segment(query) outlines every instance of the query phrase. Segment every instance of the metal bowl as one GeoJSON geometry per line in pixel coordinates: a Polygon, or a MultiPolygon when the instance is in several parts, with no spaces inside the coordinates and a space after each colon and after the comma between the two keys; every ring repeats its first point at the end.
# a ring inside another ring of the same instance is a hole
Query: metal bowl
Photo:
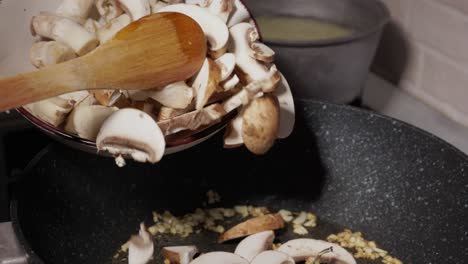
{"type": "Polygon", "coordinates": [[[264,16],[280,16],[312,18],[343,26],[352,30],[352,34],[342,37],[309,41],[283,41],[264,39],[265,43],[276,51],[276,63],[279,69],[283,69],[283,74],[290,80],[294,94],[300,98],[316,99],[336,103],[349,103],[359,96],[369,72],[369,68],[376,51],[384,26],[390,21],[390,15],[385,5],[378,0],[244,0],[255,17],[264,16]]]}

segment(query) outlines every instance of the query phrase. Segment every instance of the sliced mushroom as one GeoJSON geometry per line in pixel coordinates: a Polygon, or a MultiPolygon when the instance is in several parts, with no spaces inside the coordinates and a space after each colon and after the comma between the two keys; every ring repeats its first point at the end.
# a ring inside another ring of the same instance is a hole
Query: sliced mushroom
{"type": "Polygon", "coordinates": [[[221,81],[224,81],[228,79],[234,71],[235,66],[236,62],[234,54],[230,53],[226,53],[220,57],[215,61],[221,70],[221,81]]]}
{"type": "Polygon", "coordinates": [[[60,16],[66,17],[72,19],[81,24],[85,22],[85,21],[88,17],[91,9],[94,3],[94,0],[62,0],[61,4],[56,11],[56,14],[60,16]]]}
{"type": "Polygon", "coordinates": [[[198,253],[198,250],[196,246],[176,246],[174,247],[165,247],[162,249],[162,253],[165,258],[169,260],[171,264],[188,264],[192,261],[194,256],[198,253]]]}
{"type": "Polygon", "coordinates": [[[130,156],[135,160],[141,162],[146,162],[155,163],[161,160],[164,154],[165,148],[165,139],[163,134],[157,123],[147,114],[139,110],[128,108],[116,111],[104,122],[97,136],[96,144],[99,151],[106,151],[116,156],[130,156]]]}
{"type": "Polygon", "coordinates": [[[156,13],[161,9],[169,5],[169,4],[160,0],[151,0],[149,1],[150,3],[151,11],[152,13],[156,13]]]}
{"type": "Polygon", "coordinates": [[[332,248],[332,252],[325,254],[320,257],[320,263],[348,264],[356,264],[354,257],[345,249],[338,245],[324,241],[312,239],[295,239],[289,241],[282,245],[276,250],[287,254],[293,258],[297,262],[304,261],[309,258],[319,256],[322,251],[327,248],[332,248]]]}
{"type": "Polygon", "coordinates": [[[248,23],[240,23],[230,28],[230,31],[232,39],[229,50],[235,54],[236,59],[236,63],[239,68],[245,75],[248,82],[262,82],[267,80],[270,82],[265,82],[262,88],[264,92],[273,92],[281,79],[280,72],[274,67],[268,68],[263,64],[255,59],[251,56],[255,51],[251,47],[252,42],[256,39],[256,31],[255,27],[248,23]]]}
{"type": "Polygon", "coordinates": [[[40,68],[50,65],[56,64],[70,60],[76,58],[76,55],[73,49],[66,45],[60,42],[54,41],[40,41],[42,42],[37,42],[33,44],[30,50],[30,61],[35,67],[40,68]]]}
{"type": "Polygon", "coordinates": [[[196,94],[196,103],[195,108],[198,110],[202,109],[207,103],[210,98],[216,91],[221,78],[221,71],[215,62],[207,57],[201,69],[194,78],[192,86],[195,90],[196,94]]]}
{"type": "Polygon", "coordinates": [[[40,119],[56,127],[60,126],[62,124],[66,117],[72,110],[74,106],[73,102],[59,97],[55,97],[49,99],[30,104],[25,106],[26,109],[40,119]]]}
{"type": "Polygon", "coordinates": [[[97,47],[99,43],[94,34],[88,31],[82,26],[73,20],[48,13],[42,13],[39,15],[33,17],[32,22],[33,35],[38,35],[42,37],[49,38],[64,43],[73,49],[80,56],[84,55],[97,47]]]}
{"type": "Polygon", "coordinates": [[[248,264],[249,262],[245,259],[235,254],[226,252],[211,252],[209,253],[203,254],[191,262],[191,264],[248,264]]]}
{"type": "Polygon", "coordinates": [[[229,78],[224,81],[221,82],[220,85],[225,91],[229,91],[237,87],[237,86],[240,82],[240,80],[236,74],[231,75],[229,78]]]}
{"type": "Polygon", "coordinates": [[[117,33],[125,27],[132,22],[132,20],[128,14],[123,14],[118,17],[111,20],[102,27],[98,28],[96,33],[98,38],[99,38],[100,43],[102,44],[108,41],[114,37],[117,33]]]}
{"type": "Polygon", "coordinates": [[[91,92],[99,103],[104,106],[113,106],[119,99],[122,95],[121,91],[115,90],[111,90],[101,89],[99,90],[92,90],[91,92]]]}
{"type": "Polygon", "coordinates": [[[91,18],[88,18],[83,25],[84,28],[91,33],[96,34],[97,31],[100,26],[98,21],[95,20],[91,18]]]}
{"type": "Polygon", "coordinates": [[[247,105],[250,101],[249,92],[245,89],[243,89],[235,95],[225,101],[222,105],[224,109],[227,113],[229,113],[243,105],[247,105]]]}
{"type": "Polygon", "coordinates": [[[86,98],[90,95],[88,91],[76,91],[78,92],[73,92],[64,94],[59,96],[59,97],[64,99],[69,100],[70,104],[78,105],[79,104],[86,98]]]}
{"type": "Polygon", "coordinates": [[[270,214],[268,215],[261,216],[254,218],[250,219],[235,226],[230,229],[223,234],[219,237],[218,242],[221,243],[230,240],[243,237],[265,231],[280,229],[284,227],[284,221],[280,214],[270,214]]]}
{"type": "Polygon", "coordinates": [[[160,108],[158,115],[156,119],[159,122],[168,120],[184,114],[188,112],[188,110],[186,109],[177,109],[166,107],[164,107],[164,106],[160,108]]]}
{"type": "Polygon", "coordinates": [[[242,1],[240,0],[233,0],[234,2],[233,10],[232,11],[228,21],[228,27],[231,27],[235,25],[243,22],[247,22],[249,21],[251,17],[249,12],[242,1]]]}
{"type": "Polygon", "coordinates": [[[226,132],[224,136],[224,147],[227,148],[236,148],[242,146],[244,143],[242,136],[242,128],[243,120],[242,116],[239,115],[231,121],[228,125],[226,129],[226,132]]]}
{"type": "Polygon", "coordinates": [[[209,52],[212,58],[218,58],[226,52],[228,42],[229,38],[229,32],[227,27],[225,23],[217,16],[213,14],[206,9],[200,7],[196,5],[184,4],[177,4],[173,5],[170,5],[159,10],[158,12],[176,12],[184,14],[190,17],[196,21],[201,27],[206,36],[209,43],[209,52]]]}
{"type": "Polygon", "coordinates": [[[251,264],[295,264],[295,262],[289,255],[282,252],[276,251],[264,251],[255,257],[251,262],[251,264]]]}
{"type": "Polygon", "coordinates": [[[95,141],[98,133],[104,121],[113,113],[118,110],[118,108],[112,107],[108,107],[97,105],[93,105],[89,106],[85,105],[81,105],[74,108],[67,120],[65,127],[65,131],[75,134],[82,138],[87,139],[91,141],[95,141]]]}
{"type": "Polygon", "coordinates": [[[141,18],[150,14],[151,12],[149,0],[119,0],[119,4],[120,3],[122,8],[126,11],[126,13],[130,15],[130,16],[133,22],[141,18]]]}
{"type": "Polygon", "coordinates": [[[282,139],[286,138],[291,135],[294,129],[295,123],[295,105],[293,96],[290,88],[286,81],[282,80],[280,84],[274,93],[278,99],[280,106],[281,111],[280,112],[280,128],[278,134],[278,138],[282,139]]]}
{"type": "Polygon", "coordinates": [[[138,236],[132,236],[129,242],[129,246],[128,261],[129,264],[145,264],[152,258],[154,250],[154,246],[153,242],[151,238],[151,234],[147,231],[145,225],[141,223],[139,234],[138,236]]]}
{"type": "Polygon", "coordinates": [[[228,20],[230,15],[234,8],[234,5],[233,0],[211,0],[211,2],[208,8],[210,12],[216,15],[226,24],[228,20]]]}
{"type": "Polygon", "coordinates": [[[156,119],[156,117],[153,111],[155,110],[155,106],[153,103],[144,101],[132,101],[131,103],[131,107],[137,109],[146,113],[152,117],[154,119],[156,119]]]}
{"type": "Polygon", "coordinates": [[[259,42],[255,43],[252,43],[251,46],[252,52],[250,55],[254,58],[260,61],[271,63],[274,61],[275,52],[273,50],[263,43],[257,43],[259,42]]]}
{"type": "Polygon", "coordinates": [[[212,0],[186,0],[185,3],[188,4],[197,5],[201,7],[208,7],[211,1],[212,0]]]}
{"type": "Polygon", "coordinates": [[[123,10],[118,2],[118,0],[96,0],[96,1],[95,5],[98,12],[100,14],[104,21],[108,22],[118,17],[123,14],[123,10]]]}
{"type": "Polygon", "coordinates": [[[278,99],[274,96],[270,94],[267,94],[262,97],[254,99],[244,110],[243,115],[242,137],[247,148],[253,153],[259,155],[265,154],[273,145],[278,136],[280,116],[280,109],[278,99]]]}
{"type": "Polygon", "coordinates": [[[137,100],[146,100],[147,98],[151,98],[163,105],[170,108],[180,109],[184,109],[188,107],[192,101],[194,94],[193,88],[188,86],[185,82],[181,81],[168,85],[161,89],[153,90],[137,90],[128,92],[130,98],[137,100]]]}
{"type": "Polygon", "coordinates": [[[163,121],[158,123],[165,136],[176,133],[185,130],[195,130],[203,126],[213,124],[219,122],[220,120],[226,113],[221,105],[217,104],[214,104],[200,110],[190,112],[176,117],[169,120],[163,121]]]}
{"type": "Polygon", "coordinates": [[[266,231],[255,234],[247,237],[240,242],[236,248],[234,253],[246,259],[250,262],[258,255],[263,252],[271,248],[274,240],[275,236],[274,232],[270,230],[271,231],[266,231]]]}

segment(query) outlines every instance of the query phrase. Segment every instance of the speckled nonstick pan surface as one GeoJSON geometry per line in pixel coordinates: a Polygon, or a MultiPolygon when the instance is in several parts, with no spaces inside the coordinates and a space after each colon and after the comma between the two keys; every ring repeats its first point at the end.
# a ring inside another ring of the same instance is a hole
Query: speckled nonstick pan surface
{"type": "MultiPolygon", "coordinates": [[[[50,146],[27,175],[16,185],[15,200],[11,207],[14,224],[22,242],[29,251],[32,263],[76,263],[108,263],[119,246],[128,239],[129,235],[136,232],[140,221],[149,219],[153,210],[168,210],[181,214],[200,206],[208,189],[217,190],[223,197],[222,206],[241,204],[263,205],[275,209],[311,210],[319,216],[319,225],[312,235],[323,236],[328,232],[335,232],[344,226],[360,231],[406,263],[465,263],[468,259],[468,159],[464,154],[434,136],[395,120],[353,108],[309,101],[297,101],[298,123],[293,136],[278,143],[267,156],[256,157],[243,150],[223,150],[220,136],[188,151],[167,157],[159,165],[151,166],[132,163],[122,169],[117,168],[112,160],[80,152],[58,145],[50,146]]],[[[158,241],[158,246],[196,243],[203,250],[232,249],[234,245],[214,246],[215,235],[200,235],[185,242],[179,239],[158,241]]]]}

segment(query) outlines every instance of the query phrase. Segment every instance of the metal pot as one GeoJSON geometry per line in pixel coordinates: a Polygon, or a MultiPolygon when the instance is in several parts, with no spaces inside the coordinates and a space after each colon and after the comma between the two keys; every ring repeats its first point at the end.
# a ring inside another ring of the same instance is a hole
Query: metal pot
{"type": "Polygon", "coordinates": [[[244,0],[255,17],[264,15],[310,17],[344,26],[353,30],[351,35],[340,38],[326,40],[302,42],[292,41],[275,41],[262,39],[277,52],[276,64],[290,82],[295,96],[299,98],[310,98],[339,103],[349,103],[358,97],[369,72],[369,68],[375,54],[384,26],[388,23],[390,16],[385,6],[378,0],[244,0]]]}

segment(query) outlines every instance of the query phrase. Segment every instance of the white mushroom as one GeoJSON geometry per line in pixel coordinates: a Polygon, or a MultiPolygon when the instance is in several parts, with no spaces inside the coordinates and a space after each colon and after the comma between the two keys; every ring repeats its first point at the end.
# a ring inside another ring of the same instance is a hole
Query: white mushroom
{"type": "Polygon", "coordinates": [[[94,3],[94,0],[62,0],[61,4],[56,11],[56,14],[60,16],[66,17],[72,19],[81,24],[88,18],[91,9],[94,3]]]}
{"type": "Polygon", "coordinates": [[[88,31],[82,26],[73,20],[48,13],[42,13],[39,15],[32,18],[32,27],[33,35],[38,35],[42,37],[49,38],[64,43],[73,49],[80,56],[92,51],[99,43],[94,34],[88,31]]]}
{"type": "Polygon", "coordinates": [[[176,12],[184,14],[190,17],[196,21],[201,27],[207,38],[209,45],[209,53],[213,58],[217,58],[224,54],[227,48],[229,37],[229,32],[227,27],[225,23],[217,16],[213,14],[206,9],[200,7],[196,5],[184,4],[177,4],[173,5],[170,5],[159,10],[158,12],[176,12]]]}
{"type": "Polygon", "coordinates": [[[145,264],[152,258],[154,250],[154,246],[153,242],[151,238],[151,234],[147,232],[145,225],[141,223],[139,234],[138,236],[132,236],[129,242],[129,246],[128,261],[129,264],[145,264]]]}
{"type": "Polygon", "coordinates": [[[210,12],[216,15],[221,18],[221,20],[226,24],[228,20],[230,15],[233,10],[234,6],[233,0],[211,0],[211,2],[208,8],[210,12]]]}
{"type": "Polygon", "coordinates": [[[33,103],[25,106],[26,109],[40,119],[56,127],[62,124],[68,114],[73,110],[74,104],[68,100],[59,97],[56,97],[33,103]]]}
{"type": "Polygon", "coordinates": [[[194,256],[198,253],[198,250],[196,246],[175,246],[173,247],[165,247],[162,249],[162,253],[165,258],[169,260],[171,264],[188,264],[192,261],[194,256]]]}
{"type": "Polygon", "coordinates": [[[102,44],[108,41],[113,38],[116,34],[126,26],[132,22],[131,17],[127,14],[123,14],[118,17],[113,19],[107,23],[102,27],[98,28],[96,33],[99,40],[101,44],[102,44]]]}
{"type": "Polygon", "coordinates": [[[151,10],[149,0],[119,0],[121,7],[125,10],[127,14],[129,14],[132,19],[132,21],[135,21],[141,18],[150,14],[151,10]]]}
{"type": "Polygon", "coordinates": [[[253,153],[259,155],[265,154],[274,144],[278,136],[279,126],[280,111],[278,99],[274,96],[270,94],[265,94],[263,97],[257,98],[244,108],[243,115],[242,137],[246,147],[253,153]]]}
{"type": "Polygon", "coordinates": [[[271,63],[274,61],[275,51],[270,48],[266,45],[264,43],[256,42],[257,43],[252,43],[251,46],[252,51],[250,55],[254,58],[260,61],[271,63]]]}
{"type": "Polygon", "coordinates": [[[146,162],[155,163],[161,160],[164,154],[165,148],[165,139],[158,125],[148,114],[136,109],[127,108],[116,111],[104,122],[97,137],[96,144],[99,151],[106,151],[116,156],[122,155],[125,156],[130,156],[135,160],[141,162],[146,162]]]}
{"type": "Polygon", "coordinates": [[[297,262],[304,261],[309,258],[319,256],[323,250],[328,248],[332,248],[332,252],[325,254],[320,257],[320,263],[347,264],[356,264],[356,262],[352,255],[346,250],[340,246],[336,244],[331,243],[324,241],[312,239],[295,239],[289,241],[282,245],[276,250],[287,254],[293,258],[297,262]]]}
{"type": "Polygon", "coordinates": [[[83,26],[85,29],[91,33],[97,34],[96,33],[97,31],[100,26],[99,22],[91,18],[89,18],[84,22],[83,26]]]}
{"type": "Polygon", "coordinates": [[[242,129],[243,119],[241,115],[239,115],[231,121],[228,125],[226,129],[226,132],[224,136],[224,147],[227,148],[236,148],[242,146],[244,143],[242,136],[242,129]]]}
{"type": "Polygon", "coordinates": [[[149,0],[150,4],[151,10],[152,13],[156,13],[161,9],[169,5],[169,4],[160,0],[149,0]]]}
{"type": "Polygon", "coordinates": [[[271,248],[275,235],[273,231],[265,231],[247,237],[240,242],[236,248],[234,253],[246,259],[250,262],[258,255],[263,252],[271,248]]]}
{"type": "Polygon", "coordinates": [[[237,87],[237,86],[240,82],[240,80],[236,74],[234,74],[229,77],[229,78],[224,81],[221,82],[220,85],[224,90],[225,91],[229,91],[237,87]]]}
{"type": "Polygon", "coordinates": [[[70,60],[76,58],[75,52],[68,46],[60,42],[54,41],[40,41],[42,42],[37,42],[33,44],[30,50],[30,58],[31,62],[35,67],[40,68],[50,65],[56,64],[70,60]]]}
{"type": "Polygon", "coordinates": [[[230,53],[226,53],[217,59],[215,61],[221,70],[221,81],[224,81],[229,78],[234,71],[234,69],[236,65],[236,60],[234,54],[230,53]]]}
{"type": "Polygon", "coordinates": [[[226,113],[221,105],[217,104],[214,104],[200,110],[190,112],[173,118],[169,120],[159,122],[158,124],[165,135],[169,135],[185,130],[195,130],[203,126],[210,125],[220,121],[220,120],[226,113]]]}
{"type": "Polygon", "coordinates": [[[113,113],[118,110],[118,108],[112,107],[108,107],[97,105],[93,105],[89,106],[85,105],[81,105],[74,108],[67,120],[65,127],[65,131],[78,135],[79,137],[93,141],[95,141],[98,133],[104,121],[113,113]]]}
{"type": "Polygon", "coordinates": [[[248,22],[251,17],[249,12],[242,1],[238,0],[234,0],[234,6],[228,21],[228,27],[231,27],[239,23],[244,22],[248,22]]]}
{"type": "Polygon", "coordinates": [[[207,58],[204,63],[200,70],[194,78],[192,86],[195,90],[196,96],[196,104],[195,106],[197,110],[202,109],[207,103],[210,98],[215,92],[217,88],[221,78],[221,71],[215,62],[208,58],[207,58]]]}
{"type": "Polygon", "coordinates": [[[123,10],[118,2],[118,0],[96,0],[96,1],[95,5],[98,12],[101,16],[103,20],[104,21],[108,22],[115,18],[119,17],[123,12],[123,10]]]}
{"type": "Polygon", "coordinates": [[[191,262],[189,263],[192,264],[248,264],[249,262],[245,259],[235,254],[226,252],[212,252],[204,254],[203,254],[191,262]]]}
{"type": "Polygon", "coordinates": [[[188,4],[197,5],[201,7],[208,7],[211,1],[212,0],[186,0],[185,3],[188,4]]]}
{"type": "Polygon", "coordinates": [[[241,23],[230,28],[230,31],[232,39],[229,50],[235,54],[237,65],[246,76],[247,82],[256,82],[270,80],[270,85],[262,87],[264,92],[273,92],[281,79],[281,75],[275,66],[269,69],[263,64],[252,57],[253,51],[251,47],[252,42],[256,39],[256,31],[255,27],[248,23],[241,23]]]}
{"type": "Polygon", "coordinates": [[[295,124],[295,105],[293,96],[291,90],[286,82],[283,80],[275,91],[274,93],[277,97],[280,104],[280,128],[277,136],[281,139],[287,138],[293,132],[295,124]]]}
{"type": "Polygon", "coordinates": [[[180,109],[184,109],[188,107],[192,101],[194,94],[193,88],[188,86],[185,82],[181,81],[168,85],[161,89],[153,90],[142,90],[128,91],[129,97],[134,100],[146,100],[147,98],[151,98],[163,105],[170,108],[180,109]]]}
{"type": "Polygon", "coordinates": [[[282,252],[276,251],[264,251],[255,257],[251,262],[251,264],[295,264],[295,261],[287,254],[282,252]]]}

